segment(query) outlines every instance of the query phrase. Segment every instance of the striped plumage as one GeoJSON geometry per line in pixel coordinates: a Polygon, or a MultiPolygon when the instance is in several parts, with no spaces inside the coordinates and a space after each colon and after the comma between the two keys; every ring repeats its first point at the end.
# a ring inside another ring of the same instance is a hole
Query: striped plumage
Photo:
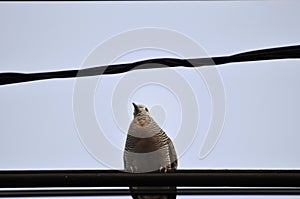
{"type": "MultiPolygon", "coordinates": [[[[145,106],[141,105],[137,105],[133,103],[134,107],[134,118],[130,125],[126,141],[124,153],[124,166],[126,172],[136,173],[155,172],[171,172],[177,169],[177,157],[175,149],[171,140],[166,134],[153,119],[150,115],[149,111],[145,106]]],[[[138,195],[134,194],[134,190],[137,190],[141,187],[130,187],[132,194],[133,199],[175,199],[177,195],[138,195]]],[[[170,189],[175,190],[177,187],[158,187],[163,190],[170,189]]]]}

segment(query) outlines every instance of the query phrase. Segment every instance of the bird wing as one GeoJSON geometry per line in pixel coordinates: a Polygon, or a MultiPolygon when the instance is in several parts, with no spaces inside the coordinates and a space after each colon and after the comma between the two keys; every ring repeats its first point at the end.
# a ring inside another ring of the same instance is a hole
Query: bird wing
{"type": "MultiPolygon", "coordinates": [[[[166,172],[172,172],[176,170],[178,165],[178,161],[177,156],[175,149],[175,148],[172,141],[171,142],[171,138],[170,141],[168,145],[169,151],[170,161],[171,163],[169,171],[166,172]]],[[[177,194],[168,194],[166,198],[169,199],[176,199],[177,194]]],[[[170,187],[169,188],[169,189],[175,192],[176,192],[177,188],[176,186],[172,186],[170,187]]]]}
{"type": "Polygon", "coordinates": [[[170,166],[171,170],[175,171],[177,169],[178,163],[177,155],[175,149],[175,148],[172,141],[170,139],[169,145],[168,143],[169,153],[171,164],[170,166]]]}

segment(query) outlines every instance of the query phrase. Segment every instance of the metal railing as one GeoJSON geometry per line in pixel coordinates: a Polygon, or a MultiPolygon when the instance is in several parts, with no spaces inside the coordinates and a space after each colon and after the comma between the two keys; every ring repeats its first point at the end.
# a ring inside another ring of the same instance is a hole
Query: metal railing
{"type": "Polygon", "coordinates": [[[0,171],[0,197],[20,197],[63,196],[111,196],[130,195],[129,186],[145,186],[154,188],[141,189],[135,192],[138,194],[160,194],[175,193],[178,195],[265,195],[273,194],[280,195],[300,195],[300,170],[179,170],[173,173],[144,173],[136,174],[112,170],[37,170],[27,171],[0,171]],[[162,186],[177,186],[177,190],[163,190],[155,188],[162,186]]]}

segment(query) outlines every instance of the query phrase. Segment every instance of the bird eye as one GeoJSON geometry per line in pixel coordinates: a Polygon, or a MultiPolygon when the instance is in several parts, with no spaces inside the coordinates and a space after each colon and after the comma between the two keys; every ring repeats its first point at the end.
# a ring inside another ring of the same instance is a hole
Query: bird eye
{"type": "Polygon", "coordinates": [[[148,112],[149,112],[147,108],[144,109],[148,112]]]}

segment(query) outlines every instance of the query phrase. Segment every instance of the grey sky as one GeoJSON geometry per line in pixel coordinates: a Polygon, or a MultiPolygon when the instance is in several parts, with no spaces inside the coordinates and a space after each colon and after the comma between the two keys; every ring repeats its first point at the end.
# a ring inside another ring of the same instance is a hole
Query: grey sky
{"type": "MultiPolygon", "coordinates": [[[[119,34],[136,29],[149,28],[159,28],[175,31],[189,38],[200,45],[209,56],[226,55],[262,48],[299,44],[300,38],[299,18],[300,1],[213,1],[190,2],[119,2],[55,3],[0,3],[0,71],[34,72],[72,69],[82,67],[89,57],[101,44],[119,34]]],[[[223,81],[226,95],[226,118],[221,136],[211,153],[203,159],[199,159],[199,152],[210,124],[210,118],[212,114],[211,97],[203,79],[198,77],[195,72],[182,69],[174,70],[193,88],[199,108],[200,119],[195,140],[188,149],[180,158],[179,168],[300,168],[299,151],[299,128],[300,96],[298,90],[300,83],[299,75],[300,71],[300,60],[283,60],[251,63],[229,64],[217,67],[223,81]]],[[[74,78],[63,80],[51,80],[4,86],[0,86],[0,119],[1,123],[0,146],[0,169],[79,169],[108,168],[103,164],[98,162],[82,143],[76,130],[73,105],[74,78]]],[[[164,129],[174,139],[181,119],[180,102],[167,88],[172,86],[158,87],[153,84],[136,91],[127,91],[134,95],[129,99],[120,99],[120,103],[126,103],[132,99],[150,106],[157,113],[165,114],[161,118],[157,115],[158,120],[164,122],[164,129]],[[151,97],[153,93],[159,93],[160,97],[151,97]]],[[[98,122],[105,120],[101,127],[106,137],[116,148],[123,149],[125,136],[114,122],[114,112],[110,104],[119,82],[127,75],[104,77],[95,92],[95,115],[98,122]]],[[[144,49],[121,56],[116,61],[131,61],[153,57],[174,56],[172,53],[155,49],[144,49]]],[[[131,117],[132,106],[125,106],[123,111],[131,117]]],[[[171,79],[176,76],[167,76],[171,79]]],[[[107,49],[113,51],[117,49],[107,49]]]]}

